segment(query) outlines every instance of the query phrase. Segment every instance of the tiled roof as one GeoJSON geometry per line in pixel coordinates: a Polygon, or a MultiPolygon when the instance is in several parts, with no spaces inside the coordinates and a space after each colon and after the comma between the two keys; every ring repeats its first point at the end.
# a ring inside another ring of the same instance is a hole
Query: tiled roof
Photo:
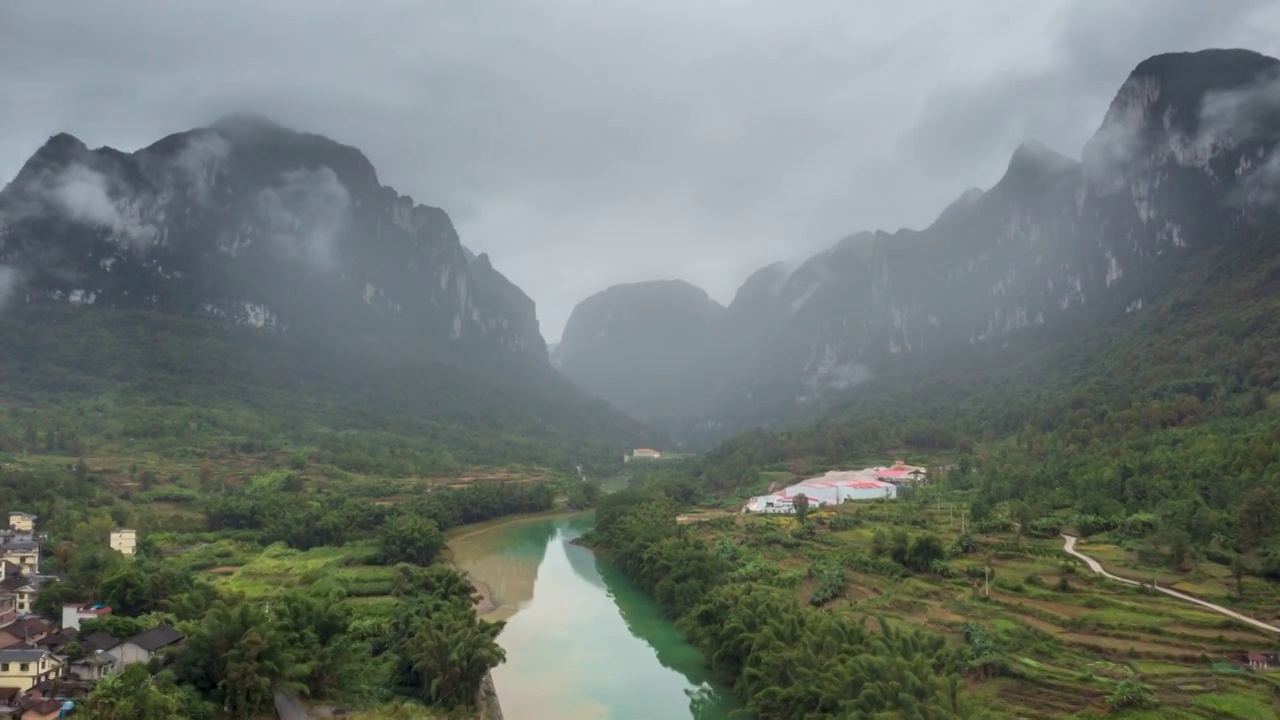
{"type": "Polygon", "coordinates": [[[163,624],[132,637],[125,641],[149,652],[154,652],[159,649],[179,642],[185,638],[183,634],[171,626],[163,624]]]}
{"type": "Polygon", "coordinates": [[[44,649],[39,649],[7,648],[5,649],[0,649],[0,662],[34,662],[40,660],[48,654],[48,650],[44,649]]]}
{"type": "Polygon", "coordinates": [[[41,618],[37,617],[28,617],[17,621],[4,629],[15,637],[22,638],[46,634],[53,630],[52,625],[41,618]]]}
{"type": "Polygon", "coordinates": [[[113,637],[107,633],[102,631],[95,631],[85,636],[82,640],[82,644],[87,646],[95,650],[108,650],[116,647],[120,645],[122,641],[113,637]]]}

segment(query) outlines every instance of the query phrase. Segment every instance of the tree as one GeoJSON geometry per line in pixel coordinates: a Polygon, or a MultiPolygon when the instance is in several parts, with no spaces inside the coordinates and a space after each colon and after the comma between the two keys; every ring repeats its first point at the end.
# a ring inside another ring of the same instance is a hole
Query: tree
{"type": "Polygon", "coordinates": [[[282,641],[299,661],[291,675],[305,686],[307,695],[313,698],[331,696],[342,691],[352,680],[358,668],[361,653],[367,657],[368,648],[352,640],[348,635],[352,620],[350,606],[343,604],[337,594],[329,595],[313,592],[294,591],[285,595],[273,608],[273,616],[282,636],[282,641]]]}
{"type": "Polygon", "coordinates": [[[1247,491],[1239,504],[1237,512],[1237,523],[1241,550],[1246,551],[1253,548],[1274,534],[1274,519],[1280,512],[1280,493],[1274,487],[1260,486],[1247,491]]]}
{"type": "Polygon", "coordinates": [[[289,678],[295,671],[291,648],[284,643],[262,609],[249,603],[242,597],[218,599],[199,621],[186,624],[187,644],[177,655],[174,670],[178,680],[194,687],[237,717],[253,717],[270,707],[275,689],[299,689],[289,678]]]}
{"type": "Polygon", "coordinates": [[[402,514],[393,518],[382,527],[380,537],[385,563],[408,563],[421,566],[431,565],[445,545],[444,538],[435,522],[414,515],[402,514]]]}
{"type": "Polygon", "coordinates": [[[450,610],[433,612],[417,618],[401,648],[401,682],[411,681],[422,701],[446,709],[473,706],[478,697],[481,683],[486,673],[505,660],[505,652],[495,641],[504,624],[478,620],[471,609],[454,604],[450,610]]]}
{"type": "Polygon", "coordinates": [[[793,505],[798,522],[802,524],[805,523],[810,507],[808,498],[805,494],[801,493],[796,495],[793,501],[793,505]]]}
{"type": "Polygon", "coordinates": [[[904,565],[916,572],[925,572],[931,570],[935,561],[939,561],[945,558],[945,548],[939,537],[931,533],[927,533],[916,538],[911,542],[904,565]]]}
{"type": "Polygon", "coordinates": [[[1243,590],[1243,576],[1248,572],[1247,564],[1243,555],[1239,553],[1234,553],[1231,559],[1231,571],[1236,584],[1237,592],[1238,597],[1242,599],[1244,595],[1243,590]]]}
{"type": "Polygon", "coordinates": [[[149,625],[141,619],[123,616],[123,615],[111,614],[83,620],[76,637],[83,638],[95,632],[104,632],[114,638],[125,639],[149,629],[149,625]]]}
{"type": "Polygon", "coordinates": [[[75,585],[69,582],[54,581],[45,584],[40,592],[32,603],[32,612],[49,619],[61,619],[61,607],[67,603],[82,602],[86,600],[84,593],[75,585]]]}
{"type": "Polygon", "coordinates": [[[179,695],[156,685],[151,675],[143,664],[132,664],[118,674],[108,676],[98,683],[84,701],[83,708],[86,717],[95,720],[184,720],[189,717],[184,711],[183,703],[179,695]]]}

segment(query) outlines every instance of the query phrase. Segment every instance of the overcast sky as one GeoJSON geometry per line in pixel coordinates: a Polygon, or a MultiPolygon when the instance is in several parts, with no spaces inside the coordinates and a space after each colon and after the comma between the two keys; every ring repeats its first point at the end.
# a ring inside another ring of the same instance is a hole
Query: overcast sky
{"type": "Polygon", "coordinates": [[[371,158],[385,184],[449,212],[469,248],[484,252],[537,302],[544,335],[554,342],[577,301],[614,283],[680,277],[700,285],[726,304],[748,273],[776,259],[795,261],[857,230],[923,226],[967,187],[993,185],[1018,143],[1033,138],[1076,158],[1126,74],[1143,58],[1160,52],[1238,46],[1280,56],[1280,4],[1263,0],[785,0],[486,0],[282,1],[62,0],[55,2],[0,2],[0,178],[6,181],[49,135],[67,130],[88,143],[130,150],[237,110],[257,110],[285,124],[358,146],[371,158]]]}

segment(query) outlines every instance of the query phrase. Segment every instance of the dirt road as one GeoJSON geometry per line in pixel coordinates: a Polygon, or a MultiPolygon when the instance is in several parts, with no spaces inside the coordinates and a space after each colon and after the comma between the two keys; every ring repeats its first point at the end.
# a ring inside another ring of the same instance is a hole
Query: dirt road
{"type": "MultiPolygon", "coordinates": [[[[1280,628],[1254,619],[1224,607],[1194,597],[1181,592],[1156,585],[1154,589],[1162,593],[1206,608],[1213,611],[1241,621],[1258,628],[1271,632],[1280,634],[1280,628]]],[[[1076,537],[1063,534],[1065,552],[1084,561],[1092,571],[1115,581],[1134,586],[1140,586],[1145,584],[1108,573],[1099,562],[1075,549],[1076,537]]]]}

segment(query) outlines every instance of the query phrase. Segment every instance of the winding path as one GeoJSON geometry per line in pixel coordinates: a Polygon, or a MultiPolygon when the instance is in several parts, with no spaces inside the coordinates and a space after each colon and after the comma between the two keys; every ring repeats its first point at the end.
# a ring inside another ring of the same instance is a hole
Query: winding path
{"type": "MultiPolygon", "coordinates": [[[[1200,599],[1178,591],[1162,587],[1157,584],[1153,588],[1162,593],[1200,606],[1267,631],[1280,634],[1280,628],[1254,619],[1229,609],[1200,599]]],[[[1145,586],[1141,582],[1117,576],[1107,572],[1099,562],[1075,549],[1076,537],[1063,534],[1065,552],[1084,561],[1092,571],[1109,579],[1122,583],[1134,586],[1145,586]]]]}

